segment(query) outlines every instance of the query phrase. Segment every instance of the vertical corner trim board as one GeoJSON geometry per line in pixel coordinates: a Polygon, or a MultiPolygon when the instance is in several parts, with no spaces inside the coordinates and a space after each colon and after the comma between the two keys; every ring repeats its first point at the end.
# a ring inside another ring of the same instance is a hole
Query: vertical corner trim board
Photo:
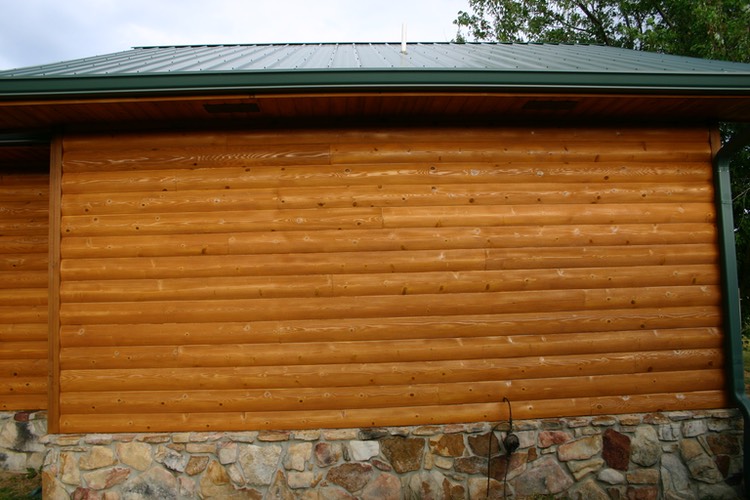
{"type": "Polygon", "coordinates": [[[512,400],[518,419],[725,407],[719,279],[710,148],[707,128],[465,128],[148,132],[66,137],[61,182],[59,317],[59,419],[61,432],[223,430],[412,425],[497,419],[503,396],[512,400]]]}

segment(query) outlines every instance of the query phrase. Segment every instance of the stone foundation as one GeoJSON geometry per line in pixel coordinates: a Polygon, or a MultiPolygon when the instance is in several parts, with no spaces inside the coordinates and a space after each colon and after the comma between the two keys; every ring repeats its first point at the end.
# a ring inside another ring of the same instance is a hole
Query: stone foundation
{"type": "Polygon", "coordinates": [[[40,441],[47,432],[47,412],[0,412],[0,470],[17,473],[26,473],[30,468],[38,472],[42,465],[46,451],[45,447],[40,441]]]}
{"type": "Polygon", "coordinates": [[[43,469],[45,498],[58,499],[275,498],[290,499],[400,499],[405,498],[486,499],[489,478],[489,498],[512,498],[655,499],[741,498],[742,419],[734,409],[517,421],[514,430],[521,444],[508,460],[499,445],[507,429],[507,422],[491,435],[491,424],[274,432],[192,432],[178,433],[59,435],[43,438],[48,450],[43,469]]]}

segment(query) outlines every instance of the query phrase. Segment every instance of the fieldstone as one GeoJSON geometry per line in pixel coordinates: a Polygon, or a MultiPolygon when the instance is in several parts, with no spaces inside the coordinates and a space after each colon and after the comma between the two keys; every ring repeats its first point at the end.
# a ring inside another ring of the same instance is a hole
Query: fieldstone
{"type": "Polygon", "coordinates": [[[212,442],[208,442],[206,443],[188,443],[186,446],[186,451],[191,454],[214,454],[216,451],[216,444],[212,442]]]}
{"type": "Polygon", "coordinates": [[[75,457],[72,453],[62,452],[59,459],[61,476],[61,481],[67,484],[76,485],[80,484],[80,471],[77,465],[75,457]]]}
{"type": "Polygon", "coordinates": [[[635,435],[631,443],[631,460],[637,464],[646,467],[650,467],[657,463],[662,453],[662,450],[655,429],[650,426],[639,426],[636,430],[635,435]]]}
{"type": "Polygon", "coordinates": [[[153,459],[151,453],[151,446],[145,443],[139,442],[128,442],[126,443],[118,443],[116,447],[118,457],[122,463],[139,471],[144,471],[151,466],[153,459]]]}
{"type": "Polygon", "coordinates": [[[626,498],[629,500],[658,500],[658,488],[654,486],[645,486],[643,487],[628,487],[626,494],[626,498]]]}
{"type": "Polygon", "coordinates": [[[717,467],[721,474],[723,478],[727,478],[729,474],[731,461],[730,457],[726,455],[719,455],[713,457],[717,467]]]}
{"type": "Polygon", "coordinates": [[[555,445],[559,445],[565,443],[569,441],[573,438],[570,433],[563,431],[554,430],[550,431],[543,431],[539,433],[538,438],[539,447],[545,449],[551,446],[555,445]]]}
{"type": "Polygon", "coordinates": [[[440,432],[440,427],[434,426],[420,426],[412,431],[412,434],[416,436],[432,436],[440,432]]]}
{"type": "Polygon", "coordinates": [[[329,482],[336,484],[344,488],[348,491],[353,493],[362,489],[369,481],[373,474],[373,469],[371,465],[366,463],[346,463],[330,469],[326,477],[329,482]]]}
{"type": "Polygon", "coordinates": [[[680,458],[673,454],[663,454],[661,461],[661,478],[662,490],[666,496],[670,494],[677,498],[690,498],[693,496],[691,492],[691,485],[688,470],[680,458]]]}
{"type": "Polygon", "coordinates": [[[234,492],[234,489],[231,485],[231,479],[222,465],[216,461],[211,461],[207,467],[206,473],[202,476],[200,483],[200,488],[201,494],[205,497],[219,496],[221,494],[226,492],[228,485],[234,492]]]}
{"type": "Polygon", "coordinates": [[[177,433],[174,433],[171,435],[173,444],[174,443],[188,443],[190,440],[190,433],[188,432],[181,432],[177,433]]]}
{"type": "Polygon", "coordinates": [[[393,471],[393,468],[387,463],[381,460],[375,458],[370,461],[371,464],[377,468],[377,469],[385,472],[389,472],[393,471]]]}
{"type": "Polygon", "coordinates": [[[42,471],[42,497],[45,499],[64,500],[70,498],[63,484],[59,481],[50,473],[46,471],[42,471]]]}
{"type": "Polygon", "coordinates": [[[17,423],[9,419],[4,422],[0,431],[0,448],[6,448],[4,449],[14,450],[19,435],[17,423]]]}
{"type": "Polygon", "coordinates": [[[89,472],[83,474],[83,479],[86,485],[91,488],[97,490],[107,489],[124,482],[130,476],[130,469],[119,467],[99,469],[89,472]]]}
{"type": "Polygon", "coordinates": [[[331,429],[323,431],[323,439],[328,441],[345,440],[356,440],[359,431],[356,429],[331,429]]]}
{"type": "Polygon", "coordinates": [[[612,416],[606,415],[604,416],[596,416],[592,418],[591,425],[601,427],[613,426],[618,422],[616,418],[612,416]]]}
{"type": "Polygon", "coordinates": [[[605,464],[604,460],[600,458],[590,458],[592,459],[577,461],[578,460],[566,462],[569,470],[573,475],[577,481],[579,481],[588,474],[600,470],[605,464]]]}
{"type": "Polygon", "coordinates": [[[30,466],[28,462],[29,455],[27,453],[11,451],[12,450],[3,450],[0,454],[0,470],[22,473],[20,472],[26,472],[28,467],[30,466]]]}
{"type": "Polygon", "coordinates": [[[24,422],[15,422],[16,432],[16,439],[11,448],[15,451],[28,453],[35,452],[42,452],[46,451],[44,445],[39,442],[40,433],[37,431],[41,430],[41,425],[33,421],[26,421],[24,422]]]}
{"type": "Polygon", "coordinates": [[[196,483],[194,479],[183,476],[178,476],[178,486],[180,498],[199,498],[199,496],[196,483]]]}
{"type": "Polygon", "coordinates": [[[494,479],[489,480],[489,492],[488,489],[488,482],[486,478],[471,477],[468,481],[469,497],[468,495],[469,500],[501,499],[506,497],[506,493],[505,489],[507,485],[507,496],[510,498],[515,498],[512,493],[512,487],[494,479]]]}
{"type": "MultiPolygon", "coordinates": [[[[250,489],[236,490],[232,484],[229,476],[223,466],[217,460],[212,460],[208,466],[200,481],[200,492],[201,498],[208,499],[244,499],[261,500],[263,496],[258,490],[250,489]]],[[[157,499],[162,497],[153,497],[157,499]]]]}
{"type": "Polygon", "coordinates": [[[72,497],[72,500],[102,500],[101,494],[97,491],[87,488],[79,487],[74,490],[72,497]]]}
{"type": "Polygon", "coordinates": [[[681,427],[682,433],[685,438],[694,437],[705,434],[708,430],[707,422],[704,418],[699,420],[690,420],[682,422],[681,427]]]}
{"type": "Polygon", "coordinates": [[[566,423],[569,428],[578,428],[587,426],[590,422],[590,419],[586,417],[575,417],[571,418],[564,419],[566,423]]]}
{"type": "Polygon", "coordinates": [[[383,428],[365,428],[359,430],[358,437],[359,440],[376,440],[388,436],[389,434],[388,430],[383,428]]]}
{"type": "Polygon", "coordinates": [[[437,471],[422,471],[408,477],[404,485],[405,489],[404,494],[404,498],[418,498],[422,499],[431,498],[439,498],[443,490],[443,481],[446,479],[444,475],[437,471]]]}
{"type": "Polygon", "coordinates": [[[191,456],[185,468],[185,473],[191,476],[197,475],[204,471],[207,467],[209,462],[209,456],[191,456]]]}
{"type": "Polygon", "coordinates": [[[147,471],[130,479],[121,487],[124,499],[128,500],[133,499],[177,499],[179,494],[179,487],[178,482],[172,474],[164,468],[159,465],[153,465],[147,471]]]}
{"type": "Polygon", "coordinates": [[[295,495],[289,487],[283,472],[279,470],[276,472],[274,481],[268,489],[267,497],[276,500],[295,500],[295,495]]]}
{"type": "Polygon", "coordinates": [[[681,437],[681,428],[680,424],[676,423],[672,423],[668,424],[658,425],[658,436],[661,441],[678,441],[681,437]]]}
{"type": "Polygon", "coordinates": [[[694,439],[684,439],[680,441],[679,447],[681,455],[685,463],[689,462],[691,460],[704,454],[705,453],[703,449],[698,441],[694,439]]]}
{"type": "Polygon", "coordinates": [[[317,441],[320,437],[322,431],[313,429],[311,430],[301,430],[292,432],[292,436],[295,440],[304,441],[317,441]]]}
{"type": "Polygon", "coordinates": [[[318,489],[318,500],[356,500],[356,497],[350,494],[344,490],[336,486],[323,486],[318,489]]]}
{"type": "Polygon", "coordinates": [[[321,467],[328,467],[340,461],[343,455],[342,447],[340,443],[328,443],[322,442],[316,444],[314,448],[315,459],[317,464],[321,467]]]}
{"type": "Polygon", "coordinates": [[[54,437],[54,443],[60,446],[73,446],[79,444],[81,437],[80,435],[60,435],[54,437]]]}
{"type": "Polygon", "coordinates": [[[284,461],[284,468],[288,470],[305,471],[306,462],[310,460],[312,453],[312,443],[308,442],[301,443],[294,443],[289,446],[284,461]]]}
{"type": "Polygon", "coordinates": [[[670,422],[670,419],[661,413],[651,413],[644,416],[643,421],[644,424],[651,424],[649,425],[658,424],[666,424],[670,422]]]}
{"type": "Polygon", "coordinates": [[[398,477],[392,474],[380,474],[372,481],[366,485],[361,495],[362,500],[398,500],[402,498],[401,489],[401,482],[398,477]]]}
{"type": "MultiPolygon", "coordinates": [[[[528,453],[517,452],[510,456],[506,455],[502,455],[493,457],[490,462],[489,476],[499,481],[507,479],[510,480],[517,476],[525,470],[528,459],[528,453]]],[[[487,476],[487,471],[482,474],[487,476]]]]}
{"type": "Polygon", "coordinates": [[[147,443],[154,444],[167,443],[171,441],[170,436],[165,434],[155,434],[142,436],[139,439],[147,443]]]}
{"type": "MultiPolygon", "coordinates": [[[[519,449],[523,449],[531,447],[536,445],[538,432],[535,430],[529,430],[525,431],[518,431],[514,432],[514,433],[518,439],[519,445],[519,449]]],[[[503,436],[504,440],[509,435],[506,432],[503,436]]]]}
{"type": "Polygon", "coordinates": [[[603,445],[602,456],[608,467],[623,471],[627,470],[630,461],[631,447],[631,442],[628,436],[612,429],[607,429],[603,435],[603,445]]]}
{"type": "Polygon", "coordinates": [[[528,468],[511,482],[516,495],[523,497],[528,496],[556,494],[566,490],[572,486],[574,482],[565,472],[557,461],[551,456],[545,456],[534,462],[534,466],[528,468]]]}
{"type": "Polygon", "coordinates": [[[238,453],[238,444],[235,442],[222,442],[217,445],[217,455],[219,459],[219,462],[223,465],[234,463],[237,461],[238,453]]]}
{"type": "Polygon", "coordinates": [[[716,464],[708,455],[700,444],[696,439],[683,439],[680,443],[680,453],[693,479],[706,483],[713,484],[723,481],[723,477],[716,464]]]}
{"type": "Polygon", "coordinates": [[[558,430],[562,429],[562,424],[559,419],[549,418],[547,419],[541,419],[541,429],[548,430],[558,430]]]}
{"type": "Polygon", "coordinates": [[[84,443],[92,445],[110,445],[113,441],[113,436],[110,434],[87,434],[84,438],[84,443]]]}
{"type": "Polygon", "coordinates": [[[695,479],[699,481],[711,484],[715,484],[723,481],[723,477],[715,462],[705,454],[699,456],[690,460],[686,464],[691,476],[695,479]]]}
{"type": "Polygon", "coordinates": [[[452,468],[454,463],[453,459],[449,457],[443,457],[438,455],[433,457],[433,462],[435,466],[441,469],[448,470],[452,468]]]}
{"type": "Polygon", "coordinates": [[[657,484],[659,480],[659,471],[655,469],[651,468],[643,468],[639,469],[635,469],[627,472],[626,477],[630,484],[657,484]]]}
{"type": "Polygon", "coordinates": [[[352,454],[352,458],[357,461],[366,461],[373,457],[377,456],[380,452],[380,445],[378,441],[367,441],[355,440],[348,443],[352,454]]]}
{"type": "Polygon", "coordinates": [[[239,462],[243,471],[248,484],[257,486],[270,485],[278,468],[279,461],[282,451],[282,447],[278,445],[259,446],[255,445],[244,445],[240,451],[239,462]]]}
{"type": "Polygon", "coordinates": [[[581,460],[587,459],[602,452],[602,437],[599,435],[593,435],[562,444],[558,448],[558,457],[560,461],[581,460]]]}
{"type": "Polygon", "coordinates": [[[466,490],[463,484],[459,483],[453,482],[446,478],[443,483],[443,498],[446,500],[464,500],[466,497],[466,490]]]}
{"type": "Polygon", "coordinates": [[[256,438],[260,441],[267,442],[279,442],[288,441],[290,437],[291,433],[284,431],[261,431],[256,438]]]}
{"type": "Polygon", "coordinates": [[[612,468],[608,468],[600,471],[597,477],[599,481],[612,485],[621,484],[625,484],[625,475],[621,472],[612,468]]]}
{"type": "Polygon", "coordinates": [[[471,451],[474,454],[485,458],[489,455],[495,456],[500,450],[499,440],[494,432],[484,433],[484,434],[469,436],[467,440],[471,451]]]}
{"type": "Polygon", "coordinates": [[[311,488],[316,482],[316,476],[313,472],[309,471],[300,472],[296,471],[290,471],[287,476],[287,483],[290,488],[294,489],[311,488]]]}
{"type": "Polygon", "coordinates": [[[610,496],[599,486],[593,478],[590,478],[578,484],[567,492],[567,496],[570,498],[580,500],[610,500],[610,496]]]}
{"type": "Polygon", "coordinates": [[[244,485],[246,481],[245,480],[240,467],[237,463],[226,464],[225,469],[231,480],[234,485],[244,485]]]}
{"type": "Polygon", "coordinates": [[[464,455],[465,449],[464,439],[462,434],[442,434],[430,438],[430,448],[433,453],[445,457],[459,457],[464,455]]]}
{"type": "Polygon", "coordinates": [[[382,439],[380,442],[382,451],[397,473],[404,473],[419,470],[424,449],[424,439],[396,437],[382,439]]]}
{"type": "Polygon", "coordinates": [[[462,457],[455,459],[454,466],[454,470],[457,472],[467,474],[487,474],[487,459],[477,456],[470,457],[462,457]]]}
{"type": "Polygon", "coordinates": [[[258,431],[243,431],[241,432],[229,432],[224,434],[223,438],[229,441],[239,443],[254,443],[259,433],[258,431]]]}
{"type": "Polygon", "coordinates": [[[708,420],[708,427],[710,431],[717,432],[722,432],[727,431],[733,429],[737,429],[737,425],[733,421],[729,419],[724,419],[712,418],[708,420]]]}
{"type": "Polygon", "coordinates": [[[705,441],[708,448],[715,455],[739,455],[741,452],[741,446],[737,436],[725,434],[711,434],[705,437],[705,441]]]}
{"type": "Polygon", "coordinates": [[[164,457],[161,463],[167,468],[176,472],[184,472],[190,459],[190,455],[184,455],[180,453],[173,450],[170,450],[164,457]]]}
{"type": "Polygon", "coordinates": [[[93,446],[87,454],[82,456],[79,460],[79,468],[83,470],[91,470],[111,466],[115,464],[114,452],[110,448],[101,446],[93,446]]]}

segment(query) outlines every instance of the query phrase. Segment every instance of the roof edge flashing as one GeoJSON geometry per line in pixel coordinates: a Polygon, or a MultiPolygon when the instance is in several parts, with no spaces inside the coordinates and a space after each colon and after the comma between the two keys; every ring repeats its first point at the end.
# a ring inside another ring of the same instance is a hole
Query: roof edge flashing
{"type": "Polygon", "coordinates": [[[720,73],[669,73],[577,72],[565,71],[545,72],[533,71],[414,69],[394,69],[380,70],[358,69],[241,71],[233,72],[195,72],[136,74],[17,77],[0,77],[0,99],[6,100],[35,98],[70,97],[132,96],[152,94],[180,94],[220,92],[318,91],[407,90],[451,90],[525,92],[532,91],[570,93],[591,92],[653,94],[672,93],[702,95],[750,95],[750,74],[720,73]]]}

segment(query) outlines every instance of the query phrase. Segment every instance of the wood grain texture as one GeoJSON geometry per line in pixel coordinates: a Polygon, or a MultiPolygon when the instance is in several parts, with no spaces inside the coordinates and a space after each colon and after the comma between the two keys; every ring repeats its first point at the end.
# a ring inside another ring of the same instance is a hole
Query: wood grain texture
{"type": "Polygon", "coordinates": [[[49,226],[49,175],[29,174],[0,174],[0,409],[4,411],[47,409],[47,363],[48,353],[47,330],[48,306],[48,257],[47,246],[49,226]]]}
{"type": "MultiPolygon", "coordinates": [[[[448,128],[178,132],[80,135],[66,138],[61,181],[59,349],[61,432],[112,432],[339,427],[444,423],[494,419],[502,396],[510,397],[520,418],[717,407],[725,404],[718,262],[710,153],[707,128],[448,128]]],[[[13,216],[34,216],[17,205],[13,216]]]]}

